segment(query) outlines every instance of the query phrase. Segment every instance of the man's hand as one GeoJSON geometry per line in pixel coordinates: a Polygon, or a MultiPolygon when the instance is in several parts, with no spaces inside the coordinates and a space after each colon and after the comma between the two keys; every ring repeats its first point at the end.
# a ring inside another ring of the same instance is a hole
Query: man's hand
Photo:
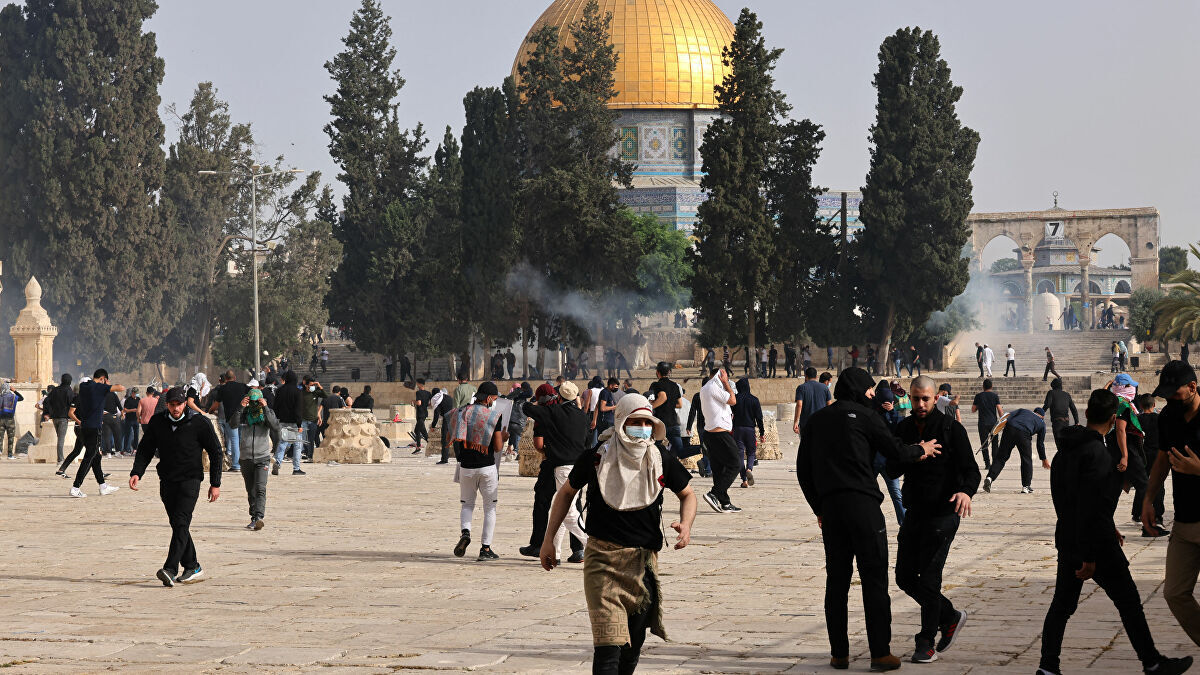
{"type": "Polygon", "coordinates": [[[948,500],[954,504],[955,513],[961,517],[965,516],[969,517],[971,514],[971,507],[972,501],[970,496],[962,492],[957,492],[948,500]]]}
{"type": "Polygon", "coordinates": [[[554,546],[552,541],[544,541],[539,553],[539,557],[542,567],[548,571],[552,571],[558,563],[557,556],[557,551],[554,546]]]}
{"type": "Polygon", "coordinates": [[[215,486],[210,486],[208,493],[208,499],[209,503],[217,501],[219,497],[220,492],[220,488],[215,486]]]}
{"type": "Polygon", "coordinates": [[[1051,464],[1048,459],[1043,459],[1042,462],[1042,468],[1047,470],[1051,469],[1051,464]]]}
{"type": "Polygon", "coordinates": [[[242,408],[244,408],[248,407],[249,402],[249,398],[248,396],[243,398],[240,404],[242,408]]]}
{"type": "Polygon", "coordinates": [[[590,424],[590,429],[596,429],[597,424],[594,418],[590,424]]]}
{"type": "Polygon", "coordinates": [[[1141,521],[1144,532],[1153,532],[1155,537],[1159,536],[1159,531],[1156,520],[1157,516],[1155,510],[1153,501],[1144,498],[1141,513],[1141,521]]]}
{"type": "Polygon", "coordinates": [[[823,529],[823,520],[821,516],[817,516],[818,525],[819,529],[823,529]]]}
{"type": "Polygon", "coordinates": [[[1117,462],[1116,468],[1118,472],[1122,472],[1126,471],[1128,464],[1128,455],[1122,455],[1121,459],[1117,462]]]}
{"type": "Polygon", "coordinates": [[[729,382],[728,378],[728,374],[723,366],[722,368],[719,369],[718,377],[721,384],[727,387],[729,382]]]}
{"type": "Polygon", "coordinates": [[[686,547],[690,542],[690,527],[687,526],[679,522],[673,522],[671,526],[678,534],[677,540],[674,546],[676,550],[686,547]]]}
{"type": "Polygon", "coordinates": [[[924,453],[917,461],[922,461],[926,459],[940,455],[941,444],[937,443],[937,439],[931,439],[931,440],[920,442],[919,446],[923,449],[924,453]]]}
{"type": "Polygon", "coordinates": [[[1084,562],[1076,572],[1075,575],[1078,579],[1085,580],[1091,579],[1095,571],[1095,562],[1084,562]]]}
{"type": "Polygon", "coordinates": [[[129,479],[129,488],[134,491],[138,491],[139,479],[138,475],[131,475],[129,479]]]}
{"type": "Polygon", "coordinates": [[[1191,451],[1190,447],[1185,445],[1182,453],[1176,448],[1172,447],[1169,452],[1169,457],[1172,469],[1181,473],[1196,475],[1200,475],[1200,459],[1191,451]]]}
{"type": "Polygon", "coordinates": [[[885,402],[881,405],[882,409],[886,411],[890,411],[894,409],[894,403],[889,401],[890,402],[885,402]]]}
{"type": "Polygon", "coordinates": [[[801,433],[800,432],[800,427],[798,422],[795,422],[793,426],[793,432],[797,434],[801,433]]]}

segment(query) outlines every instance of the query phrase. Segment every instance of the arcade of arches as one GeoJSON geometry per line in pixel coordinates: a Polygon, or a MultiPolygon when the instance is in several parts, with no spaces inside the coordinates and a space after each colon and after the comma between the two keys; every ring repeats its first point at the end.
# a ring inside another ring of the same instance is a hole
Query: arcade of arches
{"type": "MultiPolygon", "coordinates": [[[[996,237],[1007,237],[1017,244],[1023,276],[1005,283],[1005,293],[1022,298],[1021,328],[1032,333],[1034,326],[1033,299],[1036,292],[1058,292],[1051,283],[1041,279],[1036,287],[1033,276],[1036,249],[1046,243],[1073,244],[1078,254],[1072,256],[1079,268],[1073,295],[1077,295],[1085,312],[1090,311],[1103,290],[1090,276],[1096,244],[1105,235],[1111,234],[1120,238],[1129,248],[1130,281],[1116,281],[1116,293],[1127,293],[1140,288],[1158,288],[1160,214],[1155,207],[1101,210],[1067,210],[1058,207],[1043,211],[994,213],[971,213],[966,220],[971,229],[972,271],[983,272],[983,249],[996,237]]],[[[1085,330],[1091,327],[1083,321],[1085,330]]]]}

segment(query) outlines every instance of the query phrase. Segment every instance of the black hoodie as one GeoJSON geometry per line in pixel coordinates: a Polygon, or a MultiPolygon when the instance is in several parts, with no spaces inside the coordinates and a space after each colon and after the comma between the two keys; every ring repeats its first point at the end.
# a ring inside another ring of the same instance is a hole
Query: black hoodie
{"type": "Polygon", "coordinates": [[[882,418],[871,409],[864,391],[875,384],[868,373],[860,368],[851,368],[841,372],[835,390],[836,402],[814,413],[808,421],[797,456],[797,477],[806,499],[816,516],[822,516],[822,501],[832,494],[848,492],[862,494],[881,504],[883,496],[879,489],[874,468],[874,457],[877,452],[888,459],[903,462],[915,462],[925,451],[918,445],[904,445],[888,429],[882,418]]]}
{"type": "Polygon", "coordinates": [[[749,379],[743,377],[736,382],[736,398],[737,402],[732,408],[732,427],[753,427],[757,426],[760,436],[765,436],[765,431],[762,411],[760,401],[751,392],[749,379]]]}
{"type": "Polygon", "coordinates": [[[297,385],[297,377],[294,371],[288,371],[285,375],[283,385],[277,390],[272,408],[279,422],[292,426],[299,426],[303,420],[301,393],[297,385]]]}
{"type": "Polygon", "coordinates": [[[1053,504],[1058,518],[1055,534],[1055,544],[1062,557],[1083,562],[1101,561],[1127,563],[1117,537],[1114,516],[1122,486],[1122,477],[1115,471],[1116,457],[1108,450],[1100,433],[1083,426],[1071,426],[1061,432],[1059,449],[1052,463],[1050,480],[1053,504]]]}

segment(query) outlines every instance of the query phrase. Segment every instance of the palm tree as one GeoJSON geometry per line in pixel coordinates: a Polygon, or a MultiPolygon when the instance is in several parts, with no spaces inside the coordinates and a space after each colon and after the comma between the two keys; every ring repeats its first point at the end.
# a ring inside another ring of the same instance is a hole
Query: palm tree
{"type": "MultiPolygon", "coordinates": [[[[1194,342],[1200,340],[1200,272],[1190,269],[1186,269],[1170,278],[1169,283],[1178,286],[1156,303],[1153,308],[1156,316],[1155,329],[1155,337],[1161,340],[1177,340],[1187,342],[1194,342]]],[[[1192,255],[1200,260],[1200,249],[1195,245],[1189,245],[1192,255]]]]}

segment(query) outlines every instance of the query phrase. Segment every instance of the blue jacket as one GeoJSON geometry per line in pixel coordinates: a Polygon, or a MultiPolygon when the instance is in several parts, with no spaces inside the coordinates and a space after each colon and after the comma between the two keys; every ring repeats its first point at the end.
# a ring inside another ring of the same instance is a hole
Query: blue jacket
{"type": "Polygon", "coordinates": [[[1042,417],[1027,409],[1018,409],[1008,416],[1007,428],[1018,431],[1032,438],[1036,433],[1037,439],[1037,451],[1041,459],[1046,459],[1045,443],[1046,425],[1042,417]]]}

